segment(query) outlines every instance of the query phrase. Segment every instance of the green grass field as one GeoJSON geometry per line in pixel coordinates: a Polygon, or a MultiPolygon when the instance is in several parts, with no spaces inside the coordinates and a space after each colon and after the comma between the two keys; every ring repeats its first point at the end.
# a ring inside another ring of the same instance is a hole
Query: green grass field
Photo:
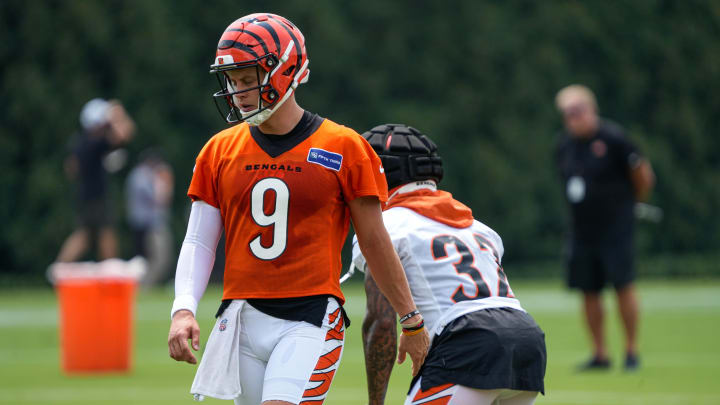
{"type": "MultiPolygon", "coordinates": [[[[613,369],[607,373],[576,374],[573,367],[588,356],[588,348],[578,309],[578,297],[562,289],[559,283],[514,282],[512,287],[524,306],[545,330],[548,347],[547,395],[538,399],[537,404],[633,404],[720,404],[720,280],[680,282],[644,282],[639,285],[642,307],[641,341],[642,369],[630,375],[621,371],[622,349],[621,332],[611,295],[606,295],[609,318],[608,337],[614,363],[613,369]]],[[[165,289],[139,293],[136,309],[135,340],[132,372],[122,375],[66,376],[60,371],[56,295],[50,289],[0,290],[0,404],[87,404],[110,403],[137,404],[193,404],[189,391],[196,367],[174,362],[168,357],[166,343],[172,292],[165,289]]],[[[326,404],[366,404],[365,379],[360,336],[360,326],[364,310],[364,297],[359,282],[346,286],[348,311],[354,323],[349,329],[342,363],[326,404]]],[[[402,404],[409,379],[409,364],[396,367],[391,382],[387,404],[402,404]]],[[[219,296],[219,290],[210,288],[200,306],[203,343],[207,337],[219,296]]],[[[232,403],[208,399],[205,403],[232,403]]]]}

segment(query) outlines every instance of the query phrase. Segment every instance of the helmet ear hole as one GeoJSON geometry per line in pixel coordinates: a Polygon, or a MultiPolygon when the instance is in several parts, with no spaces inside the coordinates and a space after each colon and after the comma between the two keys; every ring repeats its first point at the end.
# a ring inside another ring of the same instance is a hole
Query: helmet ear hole
{"type": "Polygon", "coordinates": [[[289,67],[282,73],[282,75],[287,76],[291,76],[293,72],[295,69],[295,65],[293,65],[289,67]]]}

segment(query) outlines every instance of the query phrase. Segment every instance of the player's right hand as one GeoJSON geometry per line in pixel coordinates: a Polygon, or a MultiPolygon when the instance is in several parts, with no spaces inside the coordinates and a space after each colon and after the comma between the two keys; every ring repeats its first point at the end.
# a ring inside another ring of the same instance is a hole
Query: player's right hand
{"type": "Polygon", "coordinates": [[[184,361],[193,364],[197,364],[197,359],[190,349],[188,342],[190,338],[193,350],[199,351],[199,326],[192,312],[185,310],[179,310],[173,315],[168,338],[169,356],[177,361],[184,361]]]}
{"type": "Polygon", "coordinates": [[[398,364],[402,364],[405,360],[406,354],[410,355],[412,362],[412,375],[416,377],[424,361],[429,349],[430,340],[426,328],[424,328],[421,333],[409,336],[405,334],[401,334],[398,347],[398,364]]]}

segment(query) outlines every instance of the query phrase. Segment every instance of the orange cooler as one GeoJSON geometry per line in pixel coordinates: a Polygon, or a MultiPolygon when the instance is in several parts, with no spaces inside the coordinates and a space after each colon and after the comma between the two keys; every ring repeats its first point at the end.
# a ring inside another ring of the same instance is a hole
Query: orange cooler
{"type": "Polygon", "coordinates": [[[142,274],[135,261],[126,262],[115,258],[98,263],[70,263],[56,264],[50,269],[58,296],[59,304],[61,357],[62,369],[67,373],[126,372],[131,369],[134,315],[134,305],[139,276],[142,274]]]}

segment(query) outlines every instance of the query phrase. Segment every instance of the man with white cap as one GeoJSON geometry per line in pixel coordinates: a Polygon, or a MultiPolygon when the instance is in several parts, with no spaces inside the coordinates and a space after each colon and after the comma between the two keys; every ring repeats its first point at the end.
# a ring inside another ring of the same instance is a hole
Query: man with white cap
{"type": "Polygon", "coordinates": [[[71,155],[65,162],[65,170],[70,178],[77,180],[77,226],[64,242],[57,257],[56,262],[70,262],[79,260],[89,248],[91,236],[97,235],[98,259],[117,257],[117,244],[106,197],[106,176],[103,160],[110,151],[128,142],[135,132],[135,124],[119,101],[96,98],[86,103],[81,111],[79,119],[81,127],[71,155]]]}

